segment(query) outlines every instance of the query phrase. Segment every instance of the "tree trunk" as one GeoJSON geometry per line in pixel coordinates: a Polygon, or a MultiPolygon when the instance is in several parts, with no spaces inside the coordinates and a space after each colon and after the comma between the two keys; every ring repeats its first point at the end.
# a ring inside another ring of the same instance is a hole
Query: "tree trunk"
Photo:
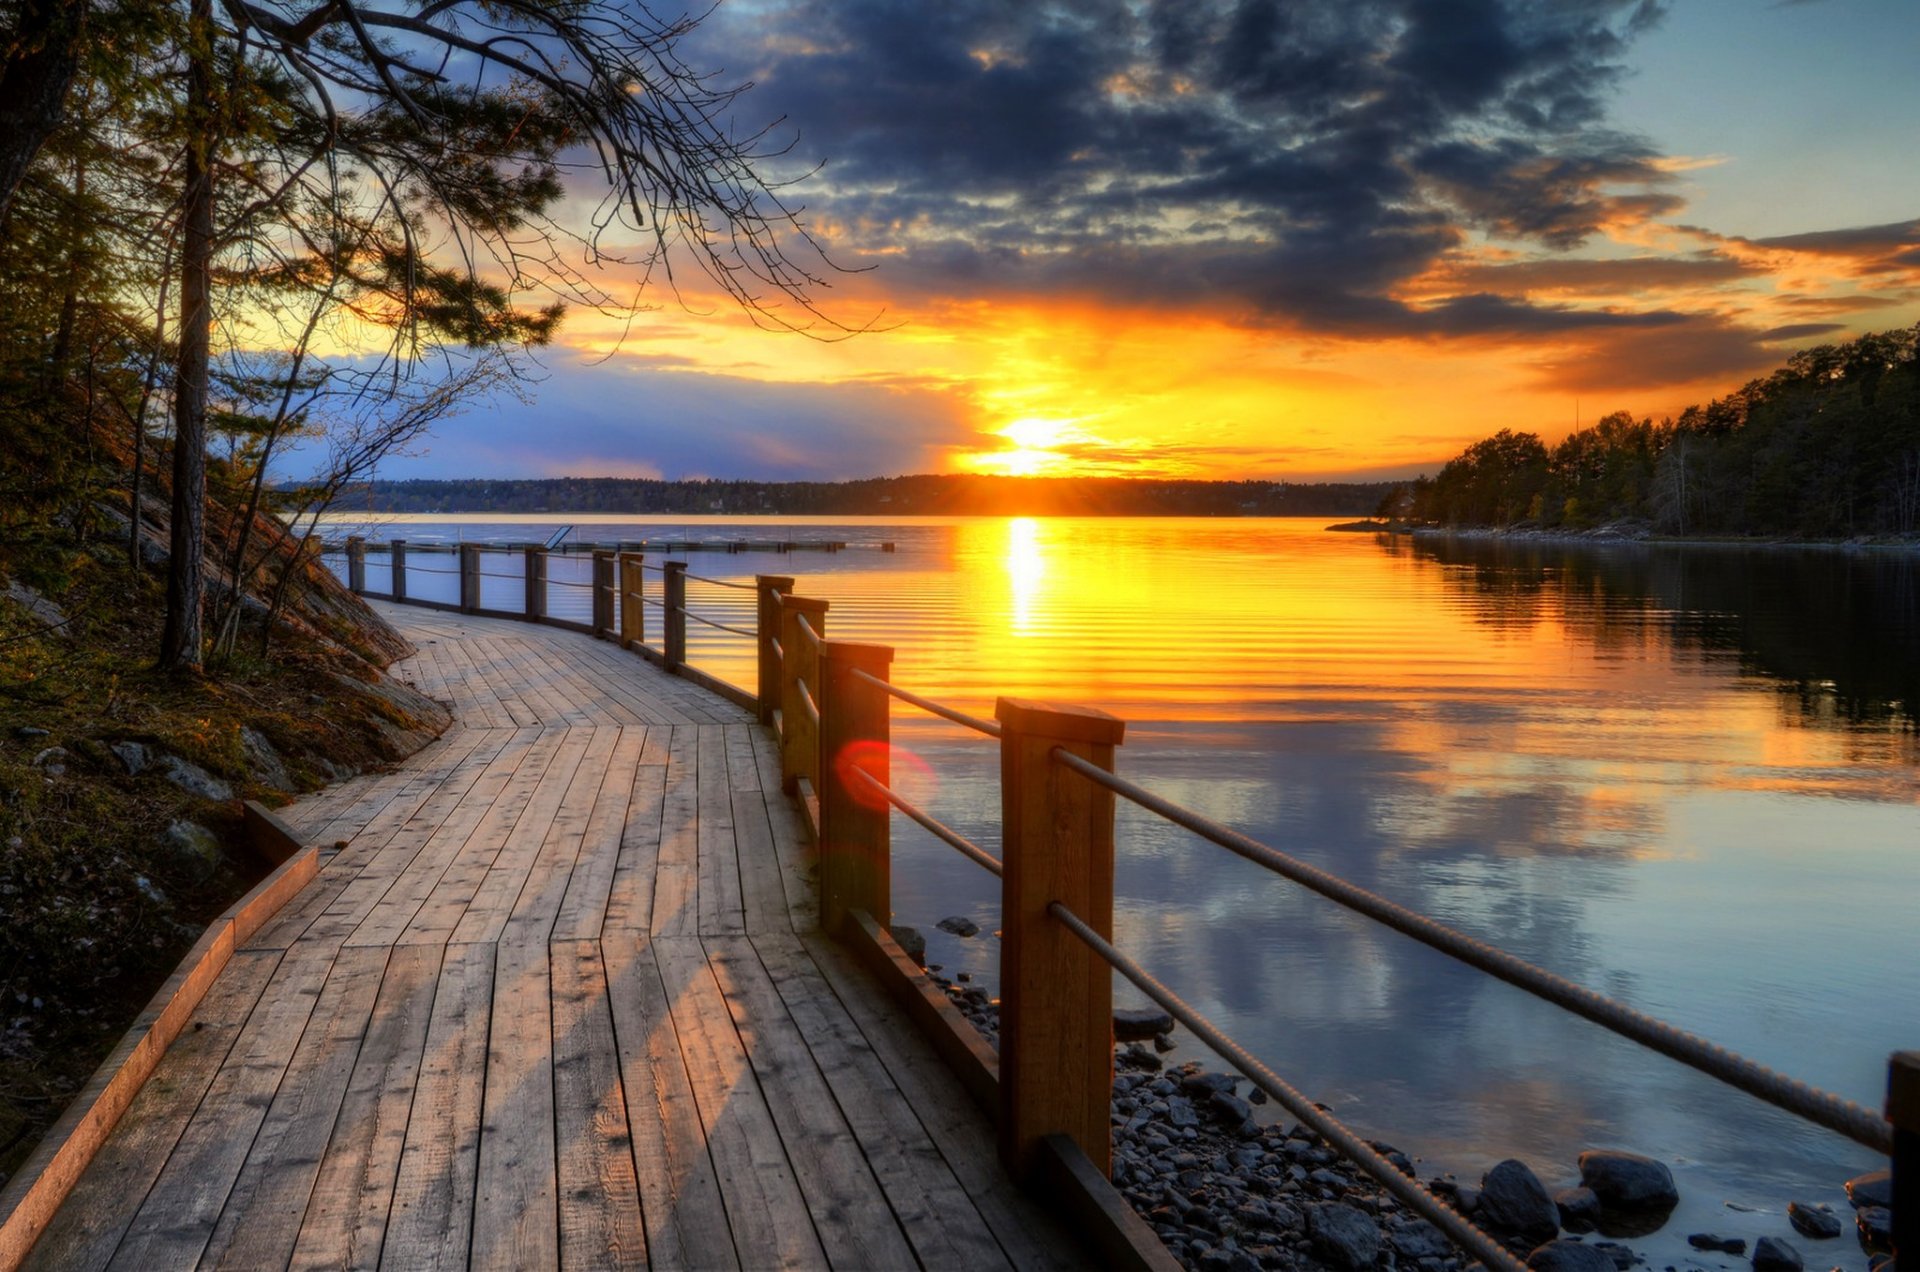
{"type": "Polygon", "coordinates": [[[215,74],[213,66],[211,0],[193,0],[190,12],[187,124],[178,365],[175,383],[171,539],[166,598],[166,619],[159,659],[161,670],[198,672],[202,661],[205,551],[206,421],[210,379],[211,271],[214,243],[213,146],[215,74]]]}
{"type": "Polygon", "coordinates": [[[77,71],[87,6],[67,0],[29,0],[21,6],[13,39],[14,50],[0,66],[0,220],[4,220],[12,200],[42,144],[62,120],[67,91],[77,71]]]}

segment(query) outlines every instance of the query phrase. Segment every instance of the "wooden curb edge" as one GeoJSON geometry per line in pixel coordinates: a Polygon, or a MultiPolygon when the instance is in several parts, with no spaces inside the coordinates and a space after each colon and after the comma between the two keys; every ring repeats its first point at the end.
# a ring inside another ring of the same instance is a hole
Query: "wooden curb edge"
{"type": "Polygon", "coordinates": [[[27,1160],[0,1193],[0,1271],[19,1268],[51,1218],[161,1060],[236,949],[316,876],[319,866],[318,848],[302,846],[298,836],[268,809],[252,800],[244,805],[245,825],[254,850],[281,863],[210,925],[27,1160]]]}

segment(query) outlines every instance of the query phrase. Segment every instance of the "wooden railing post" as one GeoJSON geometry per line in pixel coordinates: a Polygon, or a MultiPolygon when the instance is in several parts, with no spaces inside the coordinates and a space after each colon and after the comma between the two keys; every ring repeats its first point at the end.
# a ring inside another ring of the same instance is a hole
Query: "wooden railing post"
{"type": "Polygon", "coordinates": [[[1123,740],[1124,722],[1098,710],[1001,697],[995,714],[1002,727],[1001,753],[1003,878],[1001,970],[999,1143],[1002,1160],[1017,1177],[1029,1173],[1041,1138],[1057,1132],[1070,1136],[1104,1175],[1111,1168],[1112,976],[1110,967],[1046,912],[1058,900],[1108,940],[1112,936],[1114,795],[1052,761],[1056,747],[1111,770],[1115,748],[1123,740]]]}
{"type": "Polygon", "coordinates": [[[780,638],[780,598],[793,590],[794,579],[788,576],[756,575],[757,617],[757,696],[759,721],[764,725],[772,724],[781,693],[779,646],[780,638]]]}
{"type": "Polygon", "coordinates": [[[460,606],[464,612],[472,613],[480,609],[481,588],[480,565],[480,551],[478,545],[462,543],[459,547],[459,566],[460,606]]]}
{"type": "Polygon", "coordinates": [[[645,624],[644,617],[644,554],[624,551],[619,554],[620,601],[619,608],[620,642],[624,648],[634,649],[644,643],[645,624]]]}
{"type": "Polygon", "coordinates": [[[1920,1051],[1895,1052],[1890,1059],[1886,1115],[1893,1128],[1893,1148],[1891,1159],[1892,1224],[1895,1265],[1905,1267],[1920,1259],[1920,1051]]]}
{"type": "Polygon", "coordinates": [[[615,552],[596,549],[592,555],[592,632],[597,638],[610,639],[615,636],[615,552]]]}
{"type": "Polygon", "coordinates": [[[543,621],[548,615],[548,551],[543,545],[528,545],[525,549],[525,588],[524,611],[530,621],[543,621]]]}
{"type": "Polygon", "coordinates": [[[889,783],[890,696],[857,672],[886,681],[894,653],[889,646],[837,641],[821,643],[818,695],[821,716],[820,735],[819,827],[821,927],[832,936],[838,934],[850,911],[865,911],[883,928],[890,922],[890,806],[852,770],[857,767],[885,785],[889,783]]]}
{"type": "Polygon", "coordinates": [[[364,537],[355,535],[348,538],[345,547],[348,569],[348,586],[350,591],[357,595],[363,595],[366,590],[366,546],[364,537]]]}
{"type": "Polygon", "coordinates": [[[800,635],[800,620],[804,617],[816,636],[825,638],[828,601],[786,594],[781,596],[781,643],[784,654],[781,675],[781,765],[783,789],[790,794],[797,793],[799,780],[805,776],[818,792],[818,736],[802,705],[800,686],[803,679],[813,693],[818,691],[818,665],[812,648],[800,635]]]}
{"type": "Polygon", "coordinates": [[[688,564],[683,561],[667,561],[664,566],[663,612],[664,616],[663,647],[665,665],[669,671],[675,671],[685,663],[686,624],[685,611],[685,574],[688,564]]]}
{"type": "Polygon", "coordinates": [[[406,541],[397,539],[390,542],[392,580],[390,587],[390,594],[395,601],[404,601],[407,595],[406,582],[406,541]]]}

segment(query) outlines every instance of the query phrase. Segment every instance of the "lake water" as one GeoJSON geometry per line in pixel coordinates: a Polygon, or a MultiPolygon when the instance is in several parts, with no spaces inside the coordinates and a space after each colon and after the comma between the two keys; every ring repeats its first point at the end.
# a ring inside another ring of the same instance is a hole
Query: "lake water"
{"type": "MultiPolygon", "coordinates": [[[[953,518],[903,521],[577,519],[576,539],[841,539],[842,553],[682,553],[694,574],[727,581],[780,572],[831,603],[829,635],[894,644],[898,684],[983,715],[999,693],[1097,705],[1129,721],[1119,769],[1172,799],[1773,1067],[1878,1108],[1890,1050],[1920,1046],[1920,564],[1913,553],[1774,548],[1520,545],[1324,533],[1321,521],[953,518]]],[[[1624,1147],[1671,1163],[1685,1200],[1663,1236],[1638,1243],[1665,1262],[1727,1267],[1741,1261],[1686,1250],[1685,1232],[1791,1236],[1781,1212],[1788,1199],[1841,1201],[1840,1181],[1884,1161],[1337,908],[1122,803],[1119,826],[1117,941],[1291,1081],[1367,1134],[1472,1179],[1502,1156],[1526,1158],[1553,1187],[1572,1182],[1581,1148],[1624,1147]]],[[[930,960],[992,984],[998,883],[896,817],[895,918],[928,934],[930,960]],[[973,917],[983,935],[959,941],[932,926],[951,913],[973,917]]],[[[897,708],[895,742],[926,764],[895,764],[907,794],[990,846],[997,840],[997,772],[990,742],[897,708]]],[[[555,520],[388,518],[369,533],[411,542],[545,539],[555,520]]],[[[694,625],[691,660],[739,684],[752,684],[750,652],[735,636],[694,625]]],[[[750,627],[748,594],[693,582],[690,609],[750,627]]],[[[1801,1245],[1811,1266],[1865,1267],[1851,1237],[1801,1245]]],[[[555,587],[554,611],[585,613],[585,589],[555,587]]],[[[453,578],[409,573],[410,592],[427,596],[453,578]]],[[[501,578],[487,602],[518,605],[517,581],[501,578]]],[[[555,560],[554,579],[585,579],[585,560],[555,560]]]]}

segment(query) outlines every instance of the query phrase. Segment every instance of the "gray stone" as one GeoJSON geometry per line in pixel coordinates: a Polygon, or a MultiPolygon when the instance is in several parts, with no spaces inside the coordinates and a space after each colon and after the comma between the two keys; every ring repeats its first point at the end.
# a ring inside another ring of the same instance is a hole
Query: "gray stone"
{"type": "Polygon", "coordinates": [[[1237,1127],[1245,1124],[1251,1117],[1251,1108],[1246,1101],[1226,1092],[1215,1091],[1208,1099],[1207,1107],[1216,1119],[1231,1126],[1237,1127]]]}
{"type": "Polygon", "coordinates": [[[250,727],[242,727],[240,734],[241,743],[254,779],[263,784],[285,792],[293,789],[293,783],[278,752],[264,735],[250,727]]]}
{"type": "Polygon", "coordinates": [[[1787,1208],[1789,1221],[1797,1232],[1809,1238],[1819,1240],[1839,1238],[1843,1230],[1842,1222],[1827,1206],[1800,1202],[1790,1202],[1787,1208]]]}
{"type": "Polygon", "coordinates": [[[50,736],[50,731],[42,727],[22,725],[16,728],[14,732],[16,737],[22,740],[34,740],[50,736]]]}
{"type": "Polygon", "coordinates": [[[1589,1188],[1583,1186],[1562,1190],[1554,1195],[1554,1199],[1559,1212],[1561,1226],[1571,1232],[1578,1233],[1592,1231],[1600,1222],[1602,1209],[1598,1196],[1589,1188]]]}
{"type": "Polygon", "coordinates": [[[889,932],[905,953],[917,964],[924,967],[926,960],[926,945],[924,936],[915,928],[904,925],[891,925],[889,932]]]}
{"type": "Polygon", "coordinates": [[[1156,1008],[1118,1009],[1113,1012],[1113,1026],[1116,1038],[1121,1041],[1143,1041],[1171,1031],[1176,1023],[1170,1015],[1156,1008]]]}
{"type": "Polygon", "coordinates": [[[1688,1244],[1695,1249],[1739,1255],[1746,1253],[1746,1241],[1742,1238],[1728,1238],[1709,1233],[1694,1233],[1687,1237],[1688,1244]]]}
{"type": "Polygon", "coordinates": [[[1181,1096],[1173,1096],[1168,1099],[1167,1122],[1177,1128],[1195,1127],[1199,1126],[1199,1118],[1191,1101],[1181,1096]]]}
{"type": "Polygon", "coordinates": [[[68,618],[58,606],[33,589],[17,581],[9,581],[4,592],[5,597],[25,610],[43,625],[44,634],[70,639],[72,634],[67,630],[68,618]]]}
{"type": "Polygon", "coordinates": [[[66,763],[69,754],[64,747],[54,746],[43,749],[30,760],[32,766],[40,769],[48,775],[57,777],[65,774],[67,768],[66,763]]]}
{"type": "Polygon", "coordinates": [[[1755,1244],[1751,1262],[1756,1272],[1802,1272],[1804,1261],[1797,1249],[1784,1240],[1771,1237],[1762,1237],[1755,1244]]]}
{"type": "Polygon", "coordinates": [[[948,916],[938,921],[935,926],[941,930],[962,938],[972,937],[978,933],[979,925],[966,916],[948,916]]]}
{"type": "Polygon", "coordinates": [[[1354,1207],[1337,1203],[1315,1207],[1309,1214],[1309,1234],[1315,1251],[1334,1264],[1354,1272],[1361,1272],[1372,1267],[1380,1251],[1382,1234],[1373,1219],[1354,1207]]]}
{"type": "Polygon", "coordinates": [[[218,868],[224,859],[224,851],[218,837],[206,827],[190,821],[173,821],[166,830],[166,842],[185,871],[198,881],[207,878],[218,868]]]}
{"type": "Polygon", "coordinates": [[[1158,1071],[1162,1066],[1162,1062],[1158,1055],[1140,1046],[1136,1043],[1124,1048],[1118,1056],[1118,1063],[1147,1071],[1158,1071]]]}
{"type": "Polygon", "coordinates": [[[149,750],[144,744],[134,741],[128,740],[111,744],[109,749],[120,761],[130,776],[137,775],[145,769],[151,761],[149,750]]]}
{"type": "Polygon", "coordinates": [[[1444,1258],[1452,1252],[1451,1243],[1439,1228],[1427,1221],[1415,1219],[1388,1233],[1387,1241],[1401,1259],[1444,1258]]]}
{"type": "Polygon", "coordinates": [[[1641,1260],[1639,1256],[1629,1247],[1621,1243],[1609,1241],[1599,1241],[1591,1243],[1591,1247],[1608,1255],[1618,1272],[1626,1272],[1641,1260]]]}
{"type": "Polygon", "coordinates": [[[1526,1260],[1527,1266],[1535,1272],[1615,1272],[1615,1263],[1608,1253],[1580,1241],[1569,1239],[1555,1239],[1540,1245],[1530,1252],[1526,1260]]]}
{"type": "Polygon", "coordinates": [[[1203,1098],[1218,1092],[1232,1094],[1237,1086],[1237,1079],[1230,1074],[1201,1072],[1188,1074],[1181,1078],[1182,1091],[1197,1098],[1203,1098]]]}
{"type": "Polygon", "coordinates": [[[1550,1241],[1559,1232],[1559,1212],[1551,1195],[1529,1166],[1515,1159],[1508,1159],[1497,1164],[1483,1176],[1476,1217],[1480,1224],[1498,1233],[1515,1235],[1532,1242],[1550,1241]]]}
{"type": "Polygon", "coordinates": [[[226,801],[234,796],[229,784],[213,776],[199,766],[178,756],[167,756],[165,762],[166,768],[165,777],[184,790],[200,798],[216,801],[226,801]]]}
{"type": "Polygon", "coordinates": [[[1644,1156],[1620,1151],[1589,1150],[1580,1154],[1578,1161],[1582,1184],[1594,1192],[1603,1208],[1610,1211],[1670,1210],[1678,1203],[1678,1195],[1670,1171],[1664,1164],[1644,1156]]]}
{"type": "Polygon", "coordinates": [[[1892,1211],[1887,1207],[1870,1206],[1862,1208],[1856,1212],[1857,1233],[1862,1246],[1869,1250],[1886,1250],[1892,1248],[1892,1211]]]}
{"type": "Polygon", "coordinates": [[[1855,1208],[1874,1207],[1890,1207],[1892,1203],[1892,1188],[1890,1171],[1883,1170],[1860,1175],[1846,1182],[1845,1188],[1849,1199],[1855,1208]]]}

